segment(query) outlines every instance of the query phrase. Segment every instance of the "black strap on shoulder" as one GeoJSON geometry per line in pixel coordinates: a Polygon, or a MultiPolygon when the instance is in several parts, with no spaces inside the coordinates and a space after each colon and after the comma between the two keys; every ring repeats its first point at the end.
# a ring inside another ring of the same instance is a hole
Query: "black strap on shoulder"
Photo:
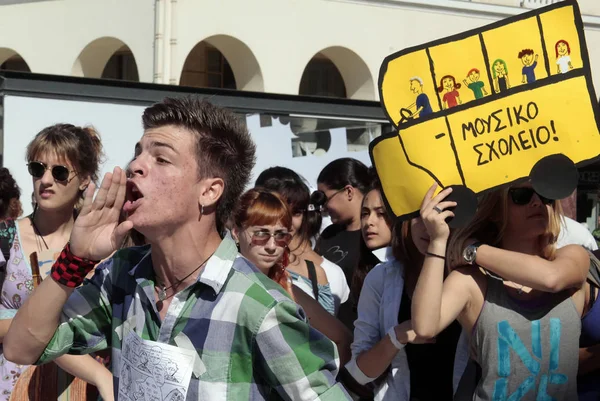
{"type": "Polygon", "coordinates": [[[314,263],[312,261],[306,260],[307,267],[310,281],[311,281],[313,289],[315,300],[318,300],[318,292],[319,294],[318,286],[318,282],[316,270],[314,263]]]}
{"type": "MultiPolygon", "coordinates": [[[[6,262],[7,264],[10,257],[10,252],[14,239],[15,221],[11,219],[0,222],[0,248],[6,262]]],[[[5,271],[5,265],[0,267],[0,271],[5,271]]]]}
{"type": "Polygon", "coordinates": [[[2,253],[4,257],[5,263],[0,264],[0,290],[2,289],[5,279],[7,272],[7,267],[10,257],[10,251],[12,247],[14,240],[16,229],[15,221],[11,219],[0,222],[0,248],[2,253]]]}

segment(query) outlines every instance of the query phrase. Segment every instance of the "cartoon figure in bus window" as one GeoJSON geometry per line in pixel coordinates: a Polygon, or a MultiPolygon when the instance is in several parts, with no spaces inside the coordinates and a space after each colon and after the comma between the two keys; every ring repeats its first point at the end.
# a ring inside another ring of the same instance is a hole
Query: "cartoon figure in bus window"
{"type": "Polygon", "coordinates": [[[570,47],[568,42],[562,39],[557,42],[555,46],[556,58],[556,63],[558,66],[558,73],[566,73],[574,67],[571,62],[570,53],[570,47]]]}
{"type": "Polygon", "coordinates": [[[464,79],[463,82],[465,86],[466,86],[473,92],[475,99],[479,99],[483,97],[488,95],[484,87],[484,83],[480,79],[480,72],[477,68],[473,68],[468,72],[467,77],[470,80],[464,79]]]}
{"type": "Polygon", "coordinates": [[[416,76],[411,78],[410,79],[410,89],[413,93],[417,95],[415,103],[414,103],[407,108],[416,107],[416,112],[412,115],[423,117],[432,113],[432,108],[428,96],[424,93],[423,88],[423,81],[421,77],[416,76]]]}
{"type": "Polygon", "coordinates": [[[501,93],[499,92],[505,91],[510,88],[510,84],[508,75],[508,71],[506,63],[503,59],[496,59],[492,66],[492,70],[495,89],[496,93],[501,93]]]}
{"type": "Polygon", "coordinates": [[[445,75],[440,81],[440,85],[437,89],[439,93],[445,92],[442,99],[443,101],[443,108],[448,109],[456,106],[462,103],[458,90],[461,86],[461,84],[456,82],[455,78],[450,75],[445,75]]]}
{"type": "Polygon", "coordinates": [[[536,53],[534,61],[534,51],[531,49],[524,49],[518,53],[518,58],[522,60],[523,65],[522,72],[522,83],[534,83],[536,80],[535,73],[535,69],[537,66],[538,55],[536,53]]]}

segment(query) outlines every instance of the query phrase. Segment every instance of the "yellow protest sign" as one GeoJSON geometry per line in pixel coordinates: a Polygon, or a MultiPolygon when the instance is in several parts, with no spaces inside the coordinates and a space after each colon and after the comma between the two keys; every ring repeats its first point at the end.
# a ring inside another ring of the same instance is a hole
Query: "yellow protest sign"
{"type": "MultiPolygon", "coordinates": [[[[538,162],[559,156],[573,165],[582,166],[600,158],[600,139],[598,102],[593,87],[582,22],[577,2],[568,0],[513,17],[487,26],[395,53],[385,59],[380,71],[379,86],[381,101],[387,115],[397,132],[378,138],[371,144],[371,158],[381,180],[387,204],[397,217],[408,217],[415,215],[428,188],[436,180],[442,187],[463,186],[477,194],[529,177],[538,162]]],[[[553,179],[554,171],[548,171],[548,176],[532,183],[543,190],[552,186],[552,194],[568,193],[576,183],[571,179],[553,179]]]]}

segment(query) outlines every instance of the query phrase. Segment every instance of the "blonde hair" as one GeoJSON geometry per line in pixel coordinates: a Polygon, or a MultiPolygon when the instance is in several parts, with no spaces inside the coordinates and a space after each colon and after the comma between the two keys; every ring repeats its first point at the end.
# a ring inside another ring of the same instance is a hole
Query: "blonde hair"
{"type": "MultiPolygon", "coordinates": [[[[505,234],[508,223],[509,188],[490,192],[480,197],[478,209],[473,220],[468,226],[457,229],[451,235],[448,247],[449,265],[450,269],[464,265],[462,253],[469,239],[476,239],[482,243],[493,246],[499,247],[505,234]]],[[[563,211],[560,201],[556,201],[550,208],[548,225],[544,234],[539,237],[539,256],[549,260],[554,260],[556,251],[556,242],[560,230],[563,211]]]]}

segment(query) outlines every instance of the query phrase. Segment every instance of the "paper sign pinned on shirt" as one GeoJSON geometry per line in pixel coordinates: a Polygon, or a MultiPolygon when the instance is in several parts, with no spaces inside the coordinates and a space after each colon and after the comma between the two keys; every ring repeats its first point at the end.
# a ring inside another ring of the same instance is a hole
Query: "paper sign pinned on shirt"
{"type": "Polygon", "coordinates": [[[194,360],[197,356],[194,350],[180,348],[170,345],[142,339],[134,332],[130,332],[125,338],[122,348],[118,395],[120,400],[135,401],[182,401],[186,399],[194,364],[194,360]]]}
{"type": "Polygon", "coordinates": [[[461,193],[472,197],[529,178],[537,192],[548,198],[558,199],[569,195],[577,186],[577,168],[600,159],[600,123],[598,101],[592,85],[591,71],[580,12],[576,0],[566,0],[473,30],[400,51],[387,57],[380,68],[379,89],[382,106],[398,132],[378,138],[371,143],[370,154],[383,186],[385,201],[397,217],[408,218],[416,215],[427,189],[436,181],[441,187],[455,186],[465,188],[461,193]]]}

